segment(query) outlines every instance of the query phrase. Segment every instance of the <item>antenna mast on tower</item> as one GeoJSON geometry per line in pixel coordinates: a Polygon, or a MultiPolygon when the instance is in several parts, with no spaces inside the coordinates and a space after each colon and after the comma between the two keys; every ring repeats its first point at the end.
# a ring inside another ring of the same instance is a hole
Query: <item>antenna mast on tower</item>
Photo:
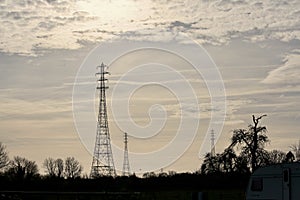
{"type": "Polygon", "coordinates": [[[126,131],[124,134],[124,152],[123,167],[123,171],[122,175],[125,176],[129,176],[130,174],[130,167],[129,163],[128,150],[128,137],[126,131]]]}
{"type": "Polygon", "coordinates": [[[108,123],[107,111],[106,102],[106,95],[105,90],[109,88],[105,85],[107,80],[104,75],[110,74],[106,71],[108,67],[102,63],[98,68],[99,71],[96,74],[98,83],[97,88],[100,92],[99,93],[99,110],[97,124],[97,130],[95,143],[93,159],[91,169],[90,177],[93,178],[101,176],[116,176],[116,174],[111,146],[109,130],[108,123]]]}

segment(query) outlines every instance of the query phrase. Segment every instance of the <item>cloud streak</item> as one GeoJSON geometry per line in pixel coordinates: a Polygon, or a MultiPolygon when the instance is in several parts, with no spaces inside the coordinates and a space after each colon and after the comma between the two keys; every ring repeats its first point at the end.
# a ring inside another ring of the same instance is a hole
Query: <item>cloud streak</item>
{"type": "Polygon", "coordinates": [[[279,84],[287,86],[295,85],[296,86],[300,84],[300,79],[299,81],[300,73],[300,58],[299,51],[295,51],[286,56],[283,61],[283,65],[282,65],[275,69],[270,72],[269,73],[267,77],[262,81],[262,83],[279,85],[279,84]]]}

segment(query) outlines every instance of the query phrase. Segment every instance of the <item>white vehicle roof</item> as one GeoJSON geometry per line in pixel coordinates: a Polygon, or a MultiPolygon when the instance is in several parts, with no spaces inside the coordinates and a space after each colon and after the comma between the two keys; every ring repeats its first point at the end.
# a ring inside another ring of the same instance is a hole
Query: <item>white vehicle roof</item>
{"type": "Polygon", "coordinates": [[[264,175],[265,176],[271,175],[269,176],[275,175],[282,174],[282,169],[287,168],[289,168],[291,170],[292,174],[296,174],[300,175],[300,162],[296,162],[292,163],[287,163],[277,164],[260,168],[255,171],[252,176],[252,177],[264,175]]]}

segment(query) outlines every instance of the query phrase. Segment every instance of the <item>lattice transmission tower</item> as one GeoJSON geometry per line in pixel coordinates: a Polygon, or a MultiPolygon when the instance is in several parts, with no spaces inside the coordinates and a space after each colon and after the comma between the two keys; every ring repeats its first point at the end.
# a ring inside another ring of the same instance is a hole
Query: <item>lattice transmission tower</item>
{"type": "Polygon", "coordinates": [[[129,176],[130,174],[130,167],[129,163],[128,150],[128,137],[126,131],[124,134],[124,153],[123,166],[122,175],[125,176],[129,176]]]}
{"type": "Polygon", "coordinates": [[[91,169],[90,177],[93,178],[101,176],[116,176],[116,172],[114,164],[113,156],[110,139],[109,129],[108,124],[108,120],[106,102],[106,89],[109,89],[106,85],[107,80],[104,75],[110,74],[106,71],[108,67],[102,63],[98,68],[99,71],[96,74],[98,83],[97,88],[99,91],[99,110],[97,124],[97,130],[95,143],[93,159],[91,169]]]}
{"type": "Polygon", "coordinates": [[[211,156],[214,157],[215,155],[215,134],[213,128],[211,131],[211,156]]]}

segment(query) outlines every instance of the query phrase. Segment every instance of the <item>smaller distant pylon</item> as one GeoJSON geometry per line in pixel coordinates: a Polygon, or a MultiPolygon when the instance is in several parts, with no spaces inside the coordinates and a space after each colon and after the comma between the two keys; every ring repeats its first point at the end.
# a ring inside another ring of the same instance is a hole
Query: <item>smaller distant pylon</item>
{"type": "Polygon", "coordinates": [[[211,156],[214,157],[215,155],[215,134],[213,128],[211,131],[211,156]]]}
{"type": "Polygon", "coordinates": [[[123,166],[123,170],[122,175],[125,176],[130,176],[131,173],[130,172],[129,158],[128,155],[128,137],[126,131],[124,134],[124,153],[123,166]]]}

